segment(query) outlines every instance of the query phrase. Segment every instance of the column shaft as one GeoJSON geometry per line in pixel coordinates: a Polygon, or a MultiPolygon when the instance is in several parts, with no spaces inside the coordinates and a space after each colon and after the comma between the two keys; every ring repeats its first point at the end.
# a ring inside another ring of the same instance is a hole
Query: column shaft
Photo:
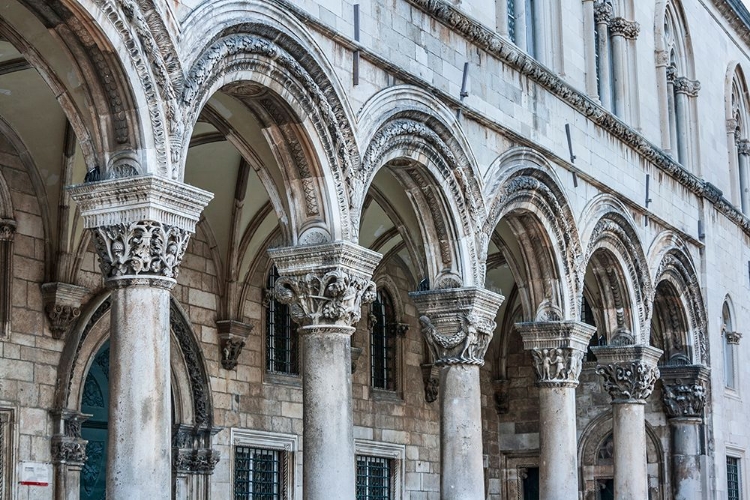
{"type": "Polygon", "coordinates": [[[303,419],[304,423],[303,456],[303,486],[306,500],[349,500],[355,498],[355,452],[354,448],[351,385],[350,337],[354,327],[304,327],[300,329],[303,352],[303,419]]]}
{"type": "Polygon", "coordinates": [[[644,405],[639,403],[618,403],[613,405],[614,471],[614,495],[619,500],[642,500],[648,498],[648,486],[644,405]]]}
{"type": "Polygon", "coordinates": [[[748,214],[750,211],[750,179],[749,175],[750,163],[750,155],[746,154],[739,154],[738,169],[740,193],[741,209],[743,213],[748,214]]]}
{"type": "Polygon", "coordinates": [[[611,38],[612,48],[612,54],[614,70],[614,101],[612,110],[620,119],[628,119],[626,110],[628,105],[627,98],[627,84],[628,74],[626,66],[626,40],[622,34],[613,34],[611,38]]]}
{"type": "Polygon", "coordinates": [[[517,0],[515,3],[515,44],[523,51],[529,52],[528,51],[529,30],[532,28],[528,25],[529,19],[526,10],[526,2],[523,0],[517,0]]]}
{"type": "Polygon", "coordinates": [[[479,374],[479,366],[473,365],[456,364],[445,366],[441,369],[441,488],[443,500],[484,499],[484,485],[481,404],[481,394],[479,374]]]}
{"type": "Polygon", "coordinates": [[[583,27],[585,35],[584,39],[585,45],[586,83],[587,94],[598,99],[596,58],[596,45],[599,43],[595,36],[594,4],[594,0],[583,0],[583,27]]]}
{"type": "Polygon", "coordinates": [[[698,500],[702,498],[701,485],[700,445],[698,427],[701,419],[691,418],[673,418],[669,420],[672,431],[672,472],[675,500],[698,500]]]}
{"type": "Polygon", "coordinates": [[[575,389],[571,387],[561,387],[542,386],[539,391],[540,407],[540,500],[578,500],[578,486],[576,432],[575,389]]]}
{"type": "Polygon", "coordinates": [[[689,99],[687,94],[683,92],[677,92],[675,98],[676,122],[677,146],[678,157],[681,164],[689,167],[691,163],[689,155],[688,144],[688,130],[689,126],[688,121],[689,112],[688,108],[689,104],[689,99]]]}
{"type": "Polygon", "coordinates": [[[130,285],[112,290],[112,301],[110,347],[110,392],[107,479],[107,497],[111,499],[148,500],[167,497],[171,483],[171,437],[169,309],[169,293],[167,289],[143,285],[130,285]]]}

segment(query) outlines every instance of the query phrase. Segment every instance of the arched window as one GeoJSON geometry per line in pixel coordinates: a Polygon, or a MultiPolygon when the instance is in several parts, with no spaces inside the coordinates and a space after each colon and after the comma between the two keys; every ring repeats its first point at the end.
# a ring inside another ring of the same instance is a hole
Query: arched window
{"type": "Polygon", "coordinates": [[[395,317],[392,299],[386,291],[378,290],[376,299],[372,304],[372,321],[370,346],[371,364],[371,383],[374,388],[389,390],[396,390],[397,325],[395,317]]]}
{"type": "Polygon", "coordinates": [[[750,102],[747,85],[741,68],[738,64],[732,71],[727,110],[727,126],[729,157],[733,197],[735,204],[739,206],[744,214],[750,214],[750,176],[748,171],[750,167],[750,134],[748,134],[748,106],[750,102]]]}
{"type": "Polygon", "coordinates": [[[725,386],[730,389],[736,389],[738,385],[737,380],[736,363],[737,359],[736,348],[742,335],[734,331],[729,303],[725,301],[722,310],[722,332],[724,352],[724,372],[725,386]]]}
{"type": "Polygon", "coordinates": [[[701,84],[693,79],[694,70],[686,27],[680,10],[675,1],[669,0],[665,6],[663,23],[657,31],[657,75],[660,88],[659,94],[662,132],[662,146],[678,161],[691,171],[695,163],[694,159],[697,155],[696,99],[701,84]]]}
{"type": "Polygon", "coordinates": [[[541,63],[557,71],[562,73],[562,41],[560,19],[560,5],[558,1],[542,2],[538,0],[496,0],[497,24],[498,32],[509,39],[521,49],[541,63]]]}
{"type": "Polygon", "coordinates": [[[267,282],[268,290],[266,313],[266,368],[268,372],[294,375],[298,375],[298,340],[296,324],[292,321],[288,305],[283,304],[276,300],[273,292],[276,281],[279,277],[277,268],[273,266],[269,273],[267,282]]]}

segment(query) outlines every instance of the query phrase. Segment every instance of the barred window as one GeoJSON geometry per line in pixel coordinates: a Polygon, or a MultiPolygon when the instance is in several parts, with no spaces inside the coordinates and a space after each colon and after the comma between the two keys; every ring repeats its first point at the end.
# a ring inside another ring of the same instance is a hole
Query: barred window
{"type": "Polygon", "coordinates": [[[728,500],[739,500],[742,498],[741,493],[741,482],[740,463],[740,459],[735,457],[730,457],[726,457],[727,475],[727,496],[728,500]]]}
{"type": "Polygon", "coordinates": [[[357,461],[356,496],[357,500],[391,500],[393,497],[393,486],[392,461],[387,458],[371,456],[357,455],[357,461]]]}
{"type": "Polygon", "coordinates": [[[269,296],[266,313],[266,369],[270,372],[298,375],[298,341],[296,324],[292,321],[289,306],[281,303],[274,298],[273,292],[276,281],[280,276],[275,265],[269,273],[267,284],[269,292],[269,296]]]}
{"type": "Polygon", "coordinates": [[[392,300],[387,292],[378,291],[376,300],[372,303],[372,313],[374,321],[371,332],[371,375],[373,387],[389,390],[396,390],[395,378],[396,356],[396,325],[392,300]]]}
{"type": "Polygon", "coordinates": [[[286,453],[281,450],[266,449],[237,445],[235,449],[235,478],[234,482],[235,500],[284,500],[288,498],[286,487],[286,474],[287,464],[286,453]]]}
{"type": "Polygon", "coordinates": [[[13,441],[12,437],[11,424],[13,420],[12,410],[0,408],[0,500],[10,500],[11,496],[13,465],[12,453],[13,449],[12,445],[13,441]]]}
{"type": "Polygon", "coordinates": [[[507,0],[507,11],[508,21],[507,19],[508,27],[508,36],[512,42],[516,43],[516,25],[515,4],[515,0],[507,0]]]}

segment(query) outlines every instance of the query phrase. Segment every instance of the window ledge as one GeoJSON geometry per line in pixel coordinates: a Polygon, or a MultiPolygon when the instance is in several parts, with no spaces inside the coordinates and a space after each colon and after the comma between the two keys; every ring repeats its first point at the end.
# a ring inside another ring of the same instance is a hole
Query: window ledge
{"type": "Polygon", "coordinates": [[[264,383],[284,385],[302,388],[302,379],[300,375],[288,374],[273,372],[266,371],[264,378],[264,383]]]}
{"type": "Polygon", "coordinates": [[[394,403],[403,404],[404,402],[399,392],[395,391],[371,387],[370,386],[371,399],[375,401],[388,402],[394,403]]]}

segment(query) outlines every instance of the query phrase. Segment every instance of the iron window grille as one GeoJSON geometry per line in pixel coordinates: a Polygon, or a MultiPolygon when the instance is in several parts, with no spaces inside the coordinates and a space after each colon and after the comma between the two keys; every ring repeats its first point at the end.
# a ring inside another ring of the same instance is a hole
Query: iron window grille
{"type": "Polygon", "coordinates": [[[357,462],[356,493],[356,500],[392,500],[394,487],[393,482],[393,465],[391,459],[380,457],[361,455],[357,455],[357,462]]]}
{"type": "Polygon", "coordinates": [[[287,483],[287,455],[284,451],[235,445],[235,461],[234,496],[235,500],[284,500],[288,498],[287,483]]]}
{"type": "Polygon", "coordinates": [[[507,12],[508,20],[507,18],[508,30],[508,35],[510,39],[513,43],[516,43],[516,27],[515,4],[515,0],[507,0],[507,12]]]}
{"type": "Polygon", "coordinates": [[[378,291],[376,300],[372,303],[372,313],[374,317],[374,324],[371,331],[371,343],[370,347],[371,359],[371,369],[372,387],[390,390],[396,390],[395,380],[397,325],[395,321],[392,301],[387,292],[378,291]]]}
{"type": "Polygon", "coordinates": [[[294,375],[298,375],[298,345],[297,328],[291,317],[289,306],[276,300],[273,293],[274,287],[279,276],[277,269],[275,265],[269,273],[267,283],[269,296],[266,311],[266,369],[270,372],[294,375]]]}
{"type": "Polygon", "coordinates": [[[726,457],[727,477],[727,496],[728,500],[741,500],[741,486],[740,463],[740,459],[735,457],[726,457]]]}

